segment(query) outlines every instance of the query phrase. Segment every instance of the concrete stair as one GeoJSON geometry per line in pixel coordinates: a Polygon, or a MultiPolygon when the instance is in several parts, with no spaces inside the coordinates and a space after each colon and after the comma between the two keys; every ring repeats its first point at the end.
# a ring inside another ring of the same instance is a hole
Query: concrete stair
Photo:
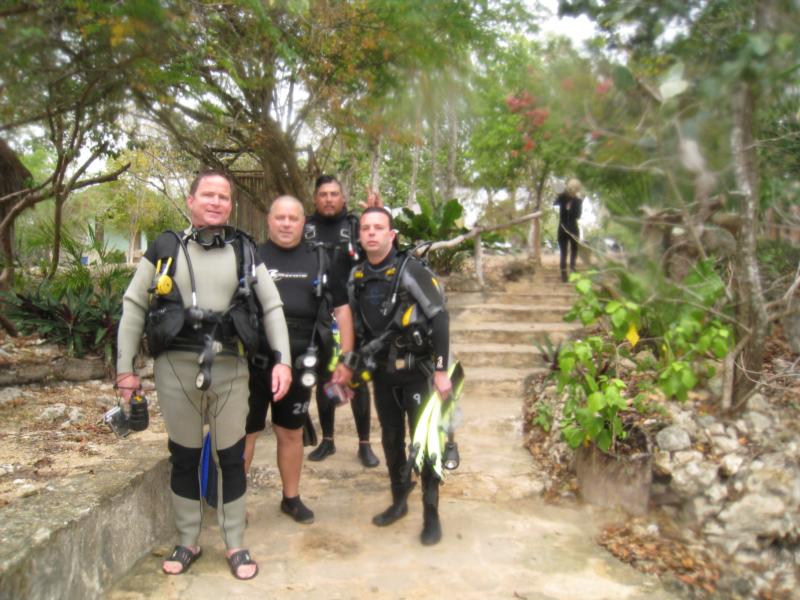
{"type": "Polygon", "coordinates": [[[563,317],[576,297],[572,287],[562,283],[557,270],[545,267],[527,279],[509,284],[505,292],[478,292],[452,293],[448,299],[452,349],[464,366],[467,376],[464,405],[483,404],[490,399],[495,403],[499,397],[520,400],[523,382],[529,375],[547,370],[539,345],[546,346],[545,339],[557,343],[578,332],[581,325],[563,322],[563,317]]]}

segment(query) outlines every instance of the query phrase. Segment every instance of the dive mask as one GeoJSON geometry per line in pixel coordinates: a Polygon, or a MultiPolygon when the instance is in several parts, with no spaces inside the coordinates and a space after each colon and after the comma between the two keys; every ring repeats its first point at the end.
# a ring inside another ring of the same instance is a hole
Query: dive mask
{"type": "Polygon", "coordinates": [[[189,238],[205,248],[220,248],[235,241],[237,230],[233,226],[226,225],[224,226],[193,228],[189,238]]]}

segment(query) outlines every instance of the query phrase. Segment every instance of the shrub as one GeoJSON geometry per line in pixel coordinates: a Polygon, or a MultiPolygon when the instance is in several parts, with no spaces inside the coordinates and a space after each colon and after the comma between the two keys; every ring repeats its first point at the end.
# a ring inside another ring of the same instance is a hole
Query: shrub
{"type": "Polygon", "coordinates": [[[682,283],[671,282],[654,267],[640,272],[619,268],[602,275],[598,273],[575,274],[571,277],[580,296],[564,319],[580,321],[584,326],[598,328],[600,334],[565,343],[558,355],[559,391],[567,389],[568,397],[560,427],[565,440],[574,448],[583,443],[594,442],[604,451],[613,451],[617,439],[626,436],[619,413],[629,410],[643,410],[642,395],[650,385],[659,388],[666,396],[684,401],[702,376],[708,375],[706,358],[722,359],[733,345],[733,332],[725,311],[725,286],[710,261],[698,263],[682,283]],[[655,360],[643,359],[636,369],[652,373],[651,385],[645,377],[638,383],[640,394],[633,397],[617,371],[622,359],[635,359],[634,350],[650,349],[655,360]]]}
{"type": "MultiPolygon", "coordinates": [[[[403,212],[394,220],[397,228],[403,238],[409,242],[436,241],[448,240],[467,231],[459,222],[463,214],[463,208],[457,200],[453,199],[444,204],[434,205],[425,199],[420,197],[419,202],[421,212],[417,214],[407,208],[403,208],[403,212]]],[[[428,254],[426,258],[432,269],[439,274],[447,274],[457,270],[469,254],[471,246],[468,241],[453,248],[440,249],[428,254]]]]}

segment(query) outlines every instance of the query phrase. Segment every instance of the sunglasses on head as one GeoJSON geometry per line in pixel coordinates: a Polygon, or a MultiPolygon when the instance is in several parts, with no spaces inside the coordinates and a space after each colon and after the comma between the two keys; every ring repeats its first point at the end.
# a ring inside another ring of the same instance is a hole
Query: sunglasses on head
{"type": "Polygon", "coordinates": [[[226,225],[219,227],[203,227],[193,229],[189,239],[191,239],[205,248],[209,248],[222,247],[233,242],[236,237],[236,228],[226,225]]]}

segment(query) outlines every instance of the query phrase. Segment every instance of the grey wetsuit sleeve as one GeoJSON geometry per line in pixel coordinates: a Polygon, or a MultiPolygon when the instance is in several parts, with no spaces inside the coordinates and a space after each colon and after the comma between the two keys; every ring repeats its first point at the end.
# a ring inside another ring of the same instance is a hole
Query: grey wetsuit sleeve
{"type": "Polygon", "coordinates": [[[403,279],[401,284],[415,300],[427,318],[431,319],[445,309],[445,300],[441,284],[432,272],[416,260],[410,259],[403,274],[403,279]]]}
{"type": "Polygon", "coordinates": [[[149,301],[147,291],[153,279],[155,271],[155,266],[146,259],[142,258],[128,287],[123,297],[123,309],[118,329],[117,340],[117,373],[133,372],[133,362],[138,351],[144,330],[145,322],[149,301]]]}
{"type": "Polygon", "coordinates": [[[264,264],[260,262],[256,269],[257,282],[255,288],[256,293],[262,307],[263,313],[262,323],[271,348],[275,352],[280,353],[280,363],[291,366],[291,355],[288,331],[282,307],[283,305],[278,291],[264,264]]]}

